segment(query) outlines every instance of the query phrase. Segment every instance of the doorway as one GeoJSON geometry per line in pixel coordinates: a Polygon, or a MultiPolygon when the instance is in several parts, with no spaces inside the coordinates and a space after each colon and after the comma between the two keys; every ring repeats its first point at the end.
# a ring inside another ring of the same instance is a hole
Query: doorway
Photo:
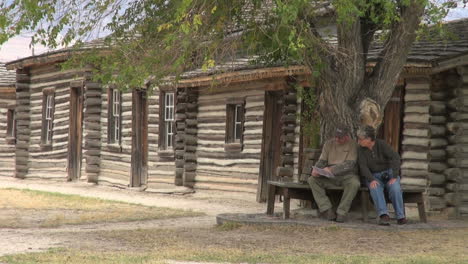
{"type": "Polygon", "coordinates": [[[283,110],[283,99],[284,91],[266,91],[265,96],[265,102],[262,145],[260,170],[259,177],[259,184],[257,194],[257,201],[262,202],[266,201],[268,190],[267,181],[272,180],[276,180],[276,168],[280,165],[281,151],[281,134],[282,130],[281,121],[281,117],[283,110]]]}
{"type": "Polygon", "coordinates": [[[68,147],[69,145],[68,154],[68,181],[74,181],[79,179],[81,175],[82,158],[83,118],[83,110],[84,106],[83,99],[83,82],[76,82],[71,84],[70,91],[70,104],[69,119],[70,123],[69,128],[69,132],[68,147]]]}

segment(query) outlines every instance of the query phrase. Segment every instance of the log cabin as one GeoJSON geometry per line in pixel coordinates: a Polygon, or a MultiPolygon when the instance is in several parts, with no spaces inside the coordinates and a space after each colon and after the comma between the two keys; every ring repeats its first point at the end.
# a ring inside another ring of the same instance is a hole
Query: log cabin
{"type": "MultiPolygon", "coordinates": [[[[115,87],[105,87],[92,81],[89,70],[83,69],[61,71],[59,66],[70,54],[71,50],[63,50],[18,60],[7,64],[9,69],[16,69],[16,119],[17,133],[14,177],[35,177],[68,180],[84,180],[101,184],[155,190],[176,186],[256,195],[257,201],[264,201],[266,196],[266,181],[280,177],[298,181],[303,151],[299,114],[303,106],[294,87],[298,84],[305,87],[310,86],[307,77],[310,73],[305,67],[297,66],[267,68],[250,64],[248,59],[239,59],[231,63],[219,65],[207,71],[197,70],[185,73],[175,85],[161,86],[148,96],[144,89],[123,92],[115,87]]],[[[465,160],[468,155],[468,127],[465,123],[468,119],[468,19],[447,23],[448,29],[458,37],[446,40],[422,40],[415,43],[397,84],[394,95],[385,109],[381,134],[402,156],[402,184],[427,188],[427,200],[430,210],[446,210],[456,217],[468,217],[468,164],[465,160]]],[[[377,45],[370,56],[371,61],[379,49],[377,45]]]]}

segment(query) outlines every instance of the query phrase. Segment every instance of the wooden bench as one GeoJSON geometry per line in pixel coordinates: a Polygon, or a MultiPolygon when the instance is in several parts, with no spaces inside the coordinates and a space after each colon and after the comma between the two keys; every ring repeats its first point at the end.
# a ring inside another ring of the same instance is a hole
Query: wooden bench
{"type": "MultiPolygon", "coordinates": [[[[267,215],[274,215],[274,206],[276,195],[283,195],[283,218],[287,220],[290,216],[290,199],[297,199],[314,201],[310,187],[307,183],[288,182],[272,181],[268,181],[267,215]]],[[[403,197],[404,203],[417,203],[420,221],[426,223],[427,219],[424,206],[423,195],[424,189],[414,188],[403,188],[403,197]]],[[[368,207],[370,202],[369,197],[369,191],[367,187],[360,187],[358,193],[361,199],[361,211],[364,223],[368,221],[368,207]]],[[[342,192],[343,188],[339,187],[340,188],[327,188],[327,192],[342,192]]]]}

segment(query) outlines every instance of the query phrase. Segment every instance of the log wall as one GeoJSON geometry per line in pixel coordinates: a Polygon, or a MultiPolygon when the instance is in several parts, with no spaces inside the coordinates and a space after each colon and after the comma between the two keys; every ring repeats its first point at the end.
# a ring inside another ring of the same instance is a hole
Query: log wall
{"type": "Polygon", "coordinates": [[[56,64],[50,65],[43,65],[29,69],[25,72],[17,71],[17,103],[16,107],[17,115],[17,133],[16,166],[15,176],[21,178],[40,178],[66,180],[67,176],[68,140],[69,116],[70,82],[83,79],[83,71],[79,70],[75,70],[61,71],[60,67],[56,64]],[[42,114],[43,90],[52,88],[55,89],[55,102],[53,128],[52,148],[45,151],[41,145],[42,123],[42,114]]]}
{"type": "Polygon", "coordinates": [[[122,95],[121,108],[122,114],[121,129],[121,144],[115,143],[108,143],[108,122],[109,100],[107,91],[105,89],[102,94],[102,104],[100,122],[102,124],[101,135],[100,165],[99,170],[98,183],[108,185],[123,187],[128,187],[130,183],[131,161],[132,137],[132,92],[123,92],[122,95]]]}
{"type": "Polygon", "coordinates": [[[446,123],[448,119],[447,110],[448,89],[446,80],[447,76],[443,74],[432,75],[431,88],[431,101],[429,109],[430,119],[429,136],[430,148],[428,153],[429,161],[428,186],[427,195],[427,209],[431,211],[438,211],[446,208],[446,203],[444,199],[445,189],[444,190],[445,178],[444,172],[448,167],[446,151],[448,145],[446,123]]]}
{"type": "Polygon", "coordinates": [[[8,108],[0,108],[0,168],[2,168],[0,171],[0,177],[13,177],[15,170],[15,143],[7,141],[7,122],[8,108]]]}
{"type": "Polygon", "coordinates": [[[101,114],[102,96],[103,90],[101,84],[93,82],[88,79],[84,84],[84,103],[83,138],[84,141],[82,151],[83,155],[81,179],[88,182],[97,183],[100,171],[101,147],[102,127],[100,118],[101,114]]]}
{"type": "Polygon", "coordinates": [[[451,72],[447,79],[448,85],[451,89],[452,93],[449,102],[450,111],[449,116],[449,121],[446,128],[450,131],[449,141],[450,145],[447,149],[449,156],[448,162],[451,167],[445,171],[446,180],[445,187],[445,192],[443,197],[448,207],[450,215],[460,218],[468,218],[468,126],[468,66],[458,67],[455,72],[451,72]]]}
{"type": "Polygon", "coordinates": [[[406,79],[405,95],[404,120],[401,159],[401,169],[402,179],[401,183],[403,186],[422,187],[427,187],[427,176],[429,169],[429,160],[428,153],[431,146],[429,136],[430,125],[431,123],[429,111],[430,105],[430,79],[427,77],[415,77],[406,79]]]}
{"type": "Polygon", "coordinates": [[[298,173],[299,156],[300,128],[300,111],[301,99],[297,97],[297,94],[295,90],[291,89],[291,90],[286,91],[284,99],[284,106],[281,120],[282,122],[281,158],[280,165],[277,170],[277,176],[281,178],[284,181],[300,181],[298,173]]]}
{"type": "Polygon", "coordinates": [[[175,169],[174,160],[174,151],[171,149],[163,151],[159,149],[159,133],[160,91],[156,88],[153,93],[148,99],[148,173],[148,179],[147,183],[148,191],[155,190],[161,191],[163,189],[173,189],[174,185],[174,173],[175,169]]]}
{"type": "Polygon", "coordinates": [[[239,86],[238,91],[234,88],[222,93],[215,93],[208,89],[199,91],[198,101],[196,158],[196,175],[194,181],[194,187],[200,189],[206,189],[230,191],[245,192],[255,194],[257,191],[262,143],[264,103],[265,99],[265,91],[259,89],[243,91],[239,86]],[[245,97],[245,114],[243,148],[242,152],[238,153],[227,153],[224,148],[225,144],[226,114],[226,98],[234,98],[240,96],[245,97]]]}

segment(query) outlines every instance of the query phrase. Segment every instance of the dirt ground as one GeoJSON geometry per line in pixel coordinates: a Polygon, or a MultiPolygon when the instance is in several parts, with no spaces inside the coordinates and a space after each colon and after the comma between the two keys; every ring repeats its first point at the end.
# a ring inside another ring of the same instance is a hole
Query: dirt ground
{"type": "MultiPolygon", "coordinates": [[[[25,180],[10,178],[0,178],[0,188],[10,188],[27,189],[78,195],[82,196],[140,204],[148,206],[168,207],[179,209],[188,209],[198,212],[203,212],[207,216],[156,220],[125,223],[126,222],[114,223],[91,224],[75,226],[71,225],[54,228],[0,228],[0,255],[40,251],[55,247],[65,247],[76,246],[82,242],[88,244],[92,242],[89,235],[98,231],[147,229],[156,228],[164,229],[177,228],[207,228],[216,225],[216,215],[220,213],[259,213],[265,211],[265,204],[256,203],[254,196],[230,194],[228,198],[226,194],[215,192],[203,192],[189,193],[179,188],[174,190],[174,194],[164,194],[145,192],[134,190],[125,190],[108,186],[90,184],[82,182],[61,182],[45,180],[25,180]],[[78,239],[81,233],[88,239],[78,239]]],[[[27,217],[32,221],[39,219],[32,214],[27,217]]],[[[2,213],[15,214],[13,210],[6,210],[2,213]]],[[[94,241],[102,246],[102,241],[94,241]]]]}
{"type": "MultiPolygon", "coordinates": [[[[282,225],[278,217],[269,220],[278,220],[279,225],[244,226],[235,227],[231,230],[222,230],[214,228],[218,214],[264,215],[267,205],[255,202],[255,196],[230,194],[204,191],[189,193],[178,190],[172,194],[161,194],[118,189],[113,187],[92,185],[79,182],[74,183],[37,180],[25,180],[0,178],[0,188],[14,188],[56,192],[140,204],[149,206],[168,207],[180,209],[190,209],[197,212],[204,212],[205,216],[177,218],[145,221],[60,226],[52,228],[0,228],[0,255],[42,251],[51,248],[88,249],[99,248],[104,251],[150,251],[156,248],[170,248],[175,244],[193,250],[202,250],[207,247],[220,248],[229,248],[243,251],[266,250],[279,252],[292,249],[299,253],[336,254],[368,254],[376,244],[382,245],[375,253],[384,255],[393,253],[395,245],[405,250],[399,253],[408,255],[425,253],[450,255],[459,254],[468,255],[466,240],[468,233],[468,223],[464,221],[441,221],[435,217],[432,225],[423,226],[422,232],[417,224],[409,225],[403,230],[394,225],[391,229],[380,229],[373,225],[364,225],[360,222],[338,225],[312,218],[305,217],[305,221],[313,224],[309,226],[300,226],[282,225]],[[434,243],[418,243],[421,238],[434,243]]],[[[282,211],[279,204],[275,212],[282,211]]],[[[10,209],[7,213],[14,214],[10,209]]]]}

